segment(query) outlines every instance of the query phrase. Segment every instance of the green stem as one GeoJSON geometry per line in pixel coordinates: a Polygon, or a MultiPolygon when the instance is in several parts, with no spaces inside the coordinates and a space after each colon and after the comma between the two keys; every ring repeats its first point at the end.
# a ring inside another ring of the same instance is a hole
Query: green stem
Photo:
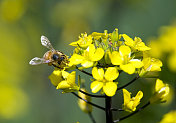
{"type": "Polygon", "coordinates": [[[92,123],[96,123],[96,122],[91,112],[88,113],[90,118],[92,121],[92,123]]]}
{"type": "Polygon", "coordinates": [[[134,82],[139,78],[140,78],[138,74],[135,78],[128,83],[124,85],[121,87],[117,88],[117,91],[122,89],[126,87],[134,82]]]}
{"type": "Polygon", "coordinates": [[[83,70],[80,70],[76,65],[76,69],[90,76],[92,76],[92,74],[83,70]]]}
{"type": "Polygon", "coordinates": [[[105,98],[105,96],[103,95],[96,95],[90,94],[85,92],[80,89],[79,90],[80,92],[86,95],[93,97],[101,98],[105,98]]]}
{"type": "Polygon", "coordinates": [[[101,109],[105,111],[105,108],[93,103],[86,100],[79,96],[74,92],[71,92],[71,93],[80,99],[93,106],[97,108],[101,109]]]}

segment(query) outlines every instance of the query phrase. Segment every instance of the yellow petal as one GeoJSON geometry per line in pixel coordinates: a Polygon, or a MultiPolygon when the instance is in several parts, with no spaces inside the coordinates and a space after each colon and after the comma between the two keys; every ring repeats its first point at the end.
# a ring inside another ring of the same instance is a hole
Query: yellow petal
{"type": "Polygon", "coordinates": [[[149,57],[147,57],[142,60],[144,67],[144,68],[146,71],[150,71],[151,67],[150,68],[151,64],[151,58],[149,57]]]}
{"type": "Polygon", "coordinates": [[[89,51],[89,55],[90,57],[94,55],[95,51],[95,46],[92,44],[91,43],[87,49],[88,53],[89,51]]]}
{"type": "Polygon", "coordinates": [[[135,66],[134,68],[133,64],[129,63],[130,64],[120,65],[120,68],[125,72],[129,74],[133,74],[135,71],[135,66]]]}
{"type": "Polygon", "coordinates": [[[104,55],[104,50],[101,48],[97,48],[94,54],[90,56],[91,61],[99,61],[101,58],[102,60],[102,58],[104,55]]]}
{"type": "Polygon", "coordinates": [[[79,41],[78,43],[78,41],[74,42],[73,42],[68,45],[74,46],[78,46],[79,41]]]}
{"type": "Polygon", "coordinates": [[[75,85],[76,73],[76,71],[73,71],[68,75],[67,80],[68,84],[72,86],[75,85]]]}
{"type": "Polygon", "coordinates": [[[152,64],[150,71],[161,71],[161,68],[159,67],[162,67],[162,62],[158,59],[152,58],[151,61],[151,66],[152,64]]]}
{"type": "Polygon", "coordinates": [[[73,54],[69,60],[70,62],[69,61],[69,66],[80,64],[84,59],[84,57],[80,55],[76,54],[73,54]]]}
{"type": "Polygon", "coordinates": [[[134,104],[133,104],[135,108],[138,104],[139,106],[140,101],[143,96],[143,92],[141,91],[140,90],[134,98],[133,96],[134,102],[134,104]]]}
{"type": "Polygon", "coordinates": [[[131,98],[131,94],[125,89],[123,89],[123,93],[124,101],[124,105],[125,105],[130,102],[131,98]]]}
{"type": "Polygon", "coordinates": [[[141,91],[139,91],[135,97],[135,99],[139,100],[138,99],[140,100],[143,96],[143,92],[141,91]]]}
{"type": "Polygon", "coordinates": [[[73,42],[70,44],[68,45],[74,46],[78,46],[82,48],[87,48],[92,42],[92,36],[91,35],[87,36],[87,34],[83,34],[80,38],[79,36],[79,40],[75,42],[73,42]]]}
{"type": "Polygon", "coordinates": [[[116,92],[117,88],[117,84],[113,82],[106,82],[106,83],[103,87],[103,89],[104,93],[108,96],[114,96],[116,92]]]}
{"type": "Polygon", "coordinates": [[[119,47],[119,52],[121,56],[129,56],[130,58],[131,51],[130,47],[123,45],[119,47]]]}
{"type": "Polygon", "coordinates": [[[141,68],[143,66],[143,62],[137,59],[133,59],[129,61],[131,62],[129,63],[132,63],[135,68],[141,68]]]}
{"type": "Polygon", "coordinates": [[[85,68],[89,68],[93,66],[94,62],[86,60],[85,60],[80,64],[85,68]]]}
{"type": "Polygon", "coordinates": [[[111,61],[113,65],[118,65],[122,64],[123,61],[121,56],[120,56],[119,52],[115,51],[114,50],[110,56],[111,60],[111,61]]]}
{"type": "Polygon", "coordinates": [[[156,81],[155,90],[156,92],[161,91],[159,90],[165,86],[165,85],[162,80],[158,79],[156,81]]]}
{"type": "Polygon", "coordinates": [[[127,105],[124,105],[124,110],[130,112],[135,111],[136,110],[136,106],[134,106],[134,101],[130,101],[127,105]]]}
{"type": "Polygon", "coordinates": [[[69,73],[65,71],[62,71],[62,77],[65,79],[68,77],[69,73]]]}
{"type": "Polygon", "coordinates": [[[113,81],[114,80],[119,76],[119,72],[118,72],[117,68],[113,67],[108,67],[105,73],[105,79],[109,81],[113,81]]]}
{"type": "Polygon", "coordinates": [[[66,82],[68,81],[61,81],[58,85],[56,89],[66,89],[72,87],[66,82]]]}
{"type": "Polygon", "coordinates": [[[163,96],[160,98],[164,98],[169,94],[170,90],[169,86],[166,84],[164,88],[161,88],[164,90],[160,90],[165,92],[163,96]]]}
{"type": "Polygon", "coordinates": [[[137,45],[137,49],[140,51],[144,51],[152,49],[151,48],[146,46],[144,42],[142,42],[137,45]]]}
{"type": "Polygon", "coordinates": [[[122,35],[125,41],[125,44],[131,47],[135,46],[134,45],[134,43],[133,39],[128,36],[129,35],[124,34],[122,35]]]}
{"type": "Polygon", "coordinates": [[[103,81],[104,76],[104,72],[103,68],[97,69],[97,67],[94,67],[92,70],[92,74],[95,79],[99,81],[103,81]]]}
{"type": "Polygon", "coordinates": [[[62,75],[62,71],[58,70],[60,69],[55,69],[51,75],[50,74],[49,78],[51,82],[54,86],[57,86],[59,82],[61,82],[63,80],[62,75]]]}
{"type": "MultiPolygon", "coordinates": [[[[89,51],[85,50],[84,49],[82,56],[83,56],[85,60],[89,60],[90,59],[89,56],[89,51]]],[[[87,49],[88,49],[88,48],[87,47],[87,49]]]]}
{"type": "Polygon", "coordinates": [[[90,87],[93,93],[97,93],[103,86],[103,83],[98,81],[95,81],[91,83],[90,87]]]}

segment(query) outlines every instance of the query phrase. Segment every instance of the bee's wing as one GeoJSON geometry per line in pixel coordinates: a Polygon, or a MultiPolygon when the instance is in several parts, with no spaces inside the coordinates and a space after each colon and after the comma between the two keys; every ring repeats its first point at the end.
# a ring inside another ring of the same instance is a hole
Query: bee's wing
{"type": "Polygon", "coordinates": [[[47,37],[43,36],[41,36],[41,44],[51,50],[55,50],[54,49],[47,37]]]}
{"type": "Polygon", "coordinates": [[[36,65],[48,63],[51,61],[47,60],[43,59],[45,58],[40,58],[36,57],[32,59],[29,63],[31,65],[36,65]]]}

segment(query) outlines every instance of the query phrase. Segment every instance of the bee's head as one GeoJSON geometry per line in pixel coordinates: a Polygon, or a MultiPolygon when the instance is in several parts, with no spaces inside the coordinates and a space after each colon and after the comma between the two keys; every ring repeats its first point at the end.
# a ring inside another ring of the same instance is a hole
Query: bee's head
{"type": "Polygon", "coordinates": [[[60,56],[57,54],[53,54],[52,59],[56,61],[59,60],[60,56]]]}

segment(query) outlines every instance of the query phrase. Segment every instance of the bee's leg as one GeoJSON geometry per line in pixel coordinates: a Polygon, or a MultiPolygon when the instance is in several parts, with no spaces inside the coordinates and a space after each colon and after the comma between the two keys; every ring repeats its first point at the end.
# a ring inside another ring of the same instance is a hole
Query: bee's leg
{"type": "Polygon", "coordinates": [[[61,68],[53,64],[51,64],[55,67],[61,69],[61,68]]]}
{"type": "Polygon", "coordinates": [[[48,66],[51,66],[52,65],[51,61],[49,64],[48,62],[48,66]]]}

